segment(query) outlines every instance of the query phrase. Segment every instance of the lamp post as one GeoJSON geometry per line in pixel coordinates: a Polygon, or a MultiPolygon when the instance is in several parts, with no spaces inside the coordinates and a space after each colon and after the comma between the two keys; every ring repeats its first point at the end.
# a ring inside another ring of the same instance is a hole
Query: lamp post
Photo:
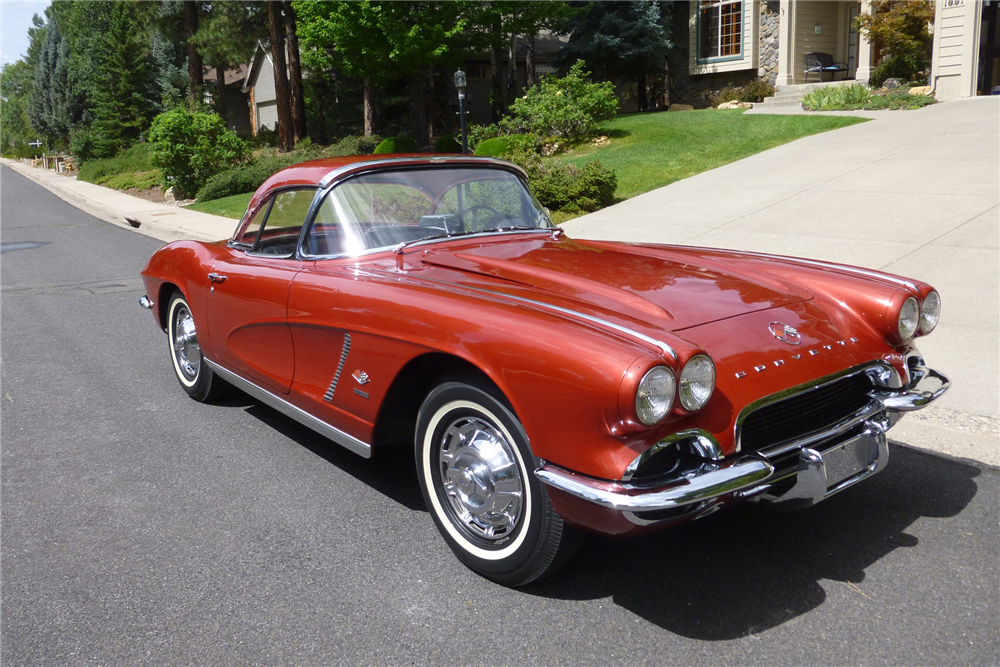
{"type": "Polygon", "coordinates": [[[465,112],[465,99],[466,101],[465,89],[467,82],[465,73],[460,68],[455,72],[454,80],[458,93],[460,109],[460,122],[462,142],[462,153],[467,155],[468,151],[465,112]]]}

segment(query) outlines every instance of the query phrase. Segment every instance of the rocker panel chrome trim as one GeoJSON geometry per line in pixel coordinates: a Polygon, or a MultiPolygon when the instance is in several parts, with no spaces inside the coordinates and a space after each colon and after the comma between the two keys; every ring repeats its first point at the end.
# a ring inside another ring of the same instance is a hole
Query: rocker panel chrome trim
{"type": "Polygon", "coordinates": [[[371,458],[371,445],[356,438],[317,418],[269,391],[220,366],[206,358],[205,362],[223,379],[274,409],[308,427],[327,438],[355,453],[365,458],[371,458]]]}

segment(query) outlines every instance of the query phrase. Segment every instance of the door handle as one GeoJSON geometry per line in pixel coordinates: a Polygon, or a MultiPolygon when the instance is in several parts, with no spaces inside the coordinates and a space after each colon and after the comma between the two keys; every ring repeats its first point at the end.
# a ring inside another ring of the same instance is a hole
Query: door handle
{"type": "Polygon", "coordinates": [[[208,274],[209,280],[213,283],[220,283],[224,282],[227,278],[227,276],[223,275],[213,272],[208,274]]]}

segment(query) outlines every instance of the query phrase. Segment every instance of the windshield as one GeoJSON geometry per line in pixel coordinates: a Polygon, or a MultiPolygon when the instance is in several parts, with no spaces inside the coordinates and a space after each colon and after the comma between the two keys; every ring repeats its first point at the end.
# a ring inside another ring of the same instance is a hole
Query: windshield
{"type": "Polygon", "coordinates": [[[497,168],[433,168],[375,172],[352,178],[338,185],[325,197],[305,238],[304,249],[308,255],[356,254],[370,250],[421,240],[487,232],[498,232],[516,229],[549,229],[554,227],[543,208],[513,173],[497,168]]]}

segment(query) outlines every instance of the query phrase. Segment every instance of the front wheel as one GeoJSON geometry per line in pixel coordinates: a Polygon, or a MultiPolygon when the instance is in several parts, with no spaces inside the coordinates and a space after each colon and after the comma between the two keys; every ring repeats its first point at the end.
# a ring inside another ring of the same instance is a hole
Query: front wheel
{"type": "Polygon", "coordinates": [[[534,461],[525,433],[517,418],[492,387],[481,387],[459,382],[446,382],[435,388],[426,398],[418,414],[415,445],[418,476],[423,495],[435,523],[448,544],[463,563],[478,573],[503,585],[520,586],[552,573],[573,556],[582,541],[582,535],[564,523],[552,506],[543,486],[533,473],[534,461]]]}
{"type": "Polygon", "coordinates": [[[194,399],[202,402],[217,398],[224,390],[224,382],[216,376],[210,367],[206,364],[202,355],[194,320],[188,303],[181,293],[175,291],[168,303],[168,338],[172,363],[177,378],[185,392],[194,399]]]}

